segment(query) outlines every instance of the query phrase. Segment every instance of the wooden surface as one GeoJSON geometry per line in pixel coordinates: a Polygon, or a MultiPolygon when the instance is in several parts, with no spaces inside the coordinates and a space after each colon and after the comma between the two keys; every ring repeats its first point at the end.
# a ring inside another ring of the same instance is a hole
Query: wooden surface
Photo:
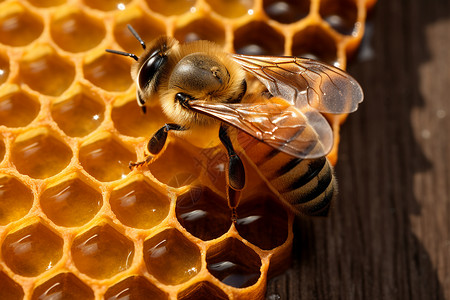
{"type": "Polygon", "coordinates": [[[365,101],[343,126],[339,161],[336,170],[340,188],[339,197],[329,218],[321,220],[299,220],[296,225],[296,236],[293,265],[286,273],[271,280],[268,285],[267,300],[288,299],[450,299],[450,49],[450,0],[381,0],[376,5],[367,28],[370,44],[361,50],[357,59],[350,63],[349,70],[361,83],[365,91],[365,101]]]}

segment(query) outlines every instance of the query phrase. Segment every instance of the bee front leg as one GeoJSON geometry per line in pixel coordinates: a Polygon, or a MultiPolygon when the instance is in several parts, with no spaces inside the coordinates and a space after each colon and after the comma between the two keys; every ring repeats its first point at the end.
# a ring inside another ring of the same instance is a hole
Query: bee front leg
{"type": "Polygon", "coordinates": [[[231,141],[228,134],[227,130],[228,126],[222,124],[219,131],[219,137],[222,143],[225,147],[227,151],[229,161],[228,162],[228,168],[226,178],[228,188],[227,189],[227,196],[228,204],[232,212],[232,221],[235,222],[237,221],[237,214],[236,209],[238,205],[240,200],[241,192],[245,185],[245,170],[242,162],[240,158],[236,153],[234,149],[231,141]]]}
{"type": "Polygon", "coordinates": [[[154,155],[156,155],[161,151],[165,144],[167,139],[168,134],[169,130],[182,131],[186,130],[186,128],[180,125],[171,123],[167,123],[157,131],[149,141],[147,145],[147,149],[151,155],[146,156],[145,160],[137,162],[130,162],[129,167],[131,169],[147,164],[152,160],[154,155]]]}

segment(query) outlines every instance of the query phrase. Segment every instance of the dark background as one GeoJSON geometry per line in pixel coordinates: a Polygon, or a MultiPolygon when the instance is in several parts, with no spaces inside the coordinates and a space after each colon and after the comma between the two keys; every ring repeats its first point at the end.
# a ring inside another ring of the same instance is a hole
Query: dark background
{"type": "Polygon", "coordinates": [[[361,84],[365,92],[365,101],[357,112],[351,115],[342,128],[339,160],[336,171],[340,189],[339,197],[329,217],[321,220],[297,220],[295,227],[294,258],[293,265],[287,272],[269,281],[266,299],[450,299],[450,85],[450,0],[381,0],[375,5],[366,28],[366,37],[359,54],[349,64],[348,70],[361,84]]]}

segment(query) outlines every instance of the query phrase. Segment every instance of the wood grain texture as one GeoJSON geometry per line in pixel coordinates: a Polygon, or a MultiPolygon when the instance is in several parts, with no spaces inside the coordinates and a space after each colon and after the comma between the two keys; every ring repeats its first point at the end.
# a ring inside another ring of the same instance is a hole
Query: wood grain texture
{"type": "Polygon", "coordinates": [[[367,26],[368,47],[362,48],[357,59],[350,63],[349,72],[359,80],[365,91],[365,101],[357,112],[349,117],[342,129],[339,160],[336,170],[340,188],[340,195],[329,218],[320,220],[297,220],[293,265],[287,272],[271,280],[268,285],[267,300],[288,299],[450,299],[450,66],[450,0],[385,0],[377,3],[367,26]]]}

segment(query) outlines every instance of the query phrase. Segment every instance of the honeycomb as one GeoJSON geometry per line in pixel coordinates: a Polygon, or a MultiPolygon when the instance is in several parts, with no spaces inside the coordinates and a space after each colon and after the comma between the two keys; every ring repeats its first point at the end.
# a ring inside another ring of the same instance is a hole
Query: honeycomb
{"type": "MultiPolygon", "coordinates": [[[[345,69],[347,57],[355,52],[363,35],[366,13],[375,0],[49,0],[8,1],[3,0],[0,6],[0,299],[263,299],[268,278],[283,271],[289,264],[293,238],[292,227],[294,216],[280,204],[275,194],[247,156],[243,155],[248,179],[238,211],[239,220],[232,224],[225,196],[225,172],[226,154],[213,136],[207,136],[209,143],[200,147],[188,140],[170,137],[164,152],[150,166],[129,171],[128,162],[143,159],[147,140],[166,121],[158,106],[149,107],[147,116],[141,113],[135,101],[135,89],[130,74],[131,59],[104,53],[106,48],[128,51],[138,55],[143,51],[125,26],[130,23],[145,41],[150,41],[163,33],[183,41],[207,39],[222,45],[227,51],[248,54],[295,55],[313,57],[345,69]]],[[[329,117],[337,138],[340,124],[346,116],[329,117]]],[[[334,147],[329,159],[336,163],[338,147],[334,147]]]]}

